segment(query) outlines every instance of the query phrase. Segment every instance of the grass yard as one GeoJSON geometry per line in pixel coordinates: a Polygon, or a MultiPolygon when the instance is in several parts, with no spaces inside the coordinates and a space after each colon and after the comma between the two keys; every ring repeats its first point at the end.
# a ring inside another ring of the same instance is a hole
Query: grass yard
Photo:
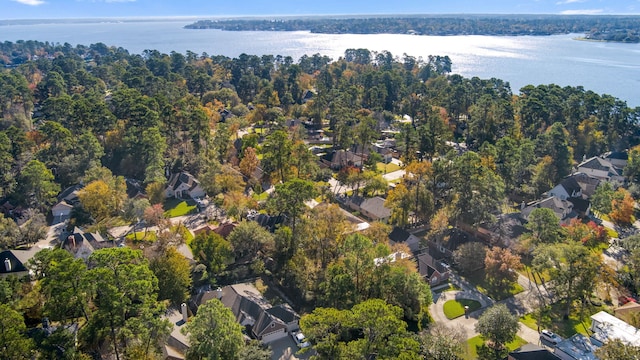
{"type": "Polygon", "coordinates": [[[258,202],[265,201],[269,198],[269,193],[268,193],[265,191],[261,192],[263,193],[259,193],[259,194],[254,192],[252,195],[252,198],[258,202]]]}
{"type": "Polygon", "coordinates": [[[147,231],[145,235],[145,231],[141,231],[139,232],[133,233],[126,235],[125,239],[130,241],[139,242],[145,241],[146,242],[154,242],[157,240],[157,236],[155,231],[147,231]]]}
{"type": "Polygon", "coordinates": [[[197,212],[197,208],[196,204],[193,200],[189,200],[170,198],[165,201],[164,206],[165,210],[164,215],[170,218],[188,215],[197,212]]]}
{"type": "Polygon", "coordinates": [[[474,285],[477,289],[479,291],[497,301],[505,299],[524,291],[523,287],[517,283],[513,283],[509,288],[503,287],[495,286],[487,281],[486,278],[484,269],[472,273],[465,278],[474,285]]]}
{"type": "MultiPolygon", "coordinates": [[[[470,360],[477,359],[478,356],[477,351],[477,347],[484,345],[484,340],[480,334],[474,337],[467,340],[468,351],[467,354],[466,359],[470,360]]],[[[515,340],[507,344],[507,348],[511,351],[519,348],[528,342],[518,336],[517,335],[515,340]]]]}
{"type": "Polygon", "coordinates": [[[464,315],[464,307],[467,306],[469,307],[469,312],[475,311],[481,307],[481,305],[478,301],[466,299],[458,299],[456,300],[450,300],[445,302],[443,306],[443,310],[446,317],[451,320],[464,315]]]}
{"type": "MultiPolygon", "coordinates": [[[[564,306],[561,304],[554,304],[544,309],[541,318],[540,325],[540,329],[548,329],[566,338],[578,333],[587,335],[587,330],[591,325],[590,315],[603,309],[602,307],[586,306],[583,312],[582,320],[580,320],[579,310],[572,310],[568,320],[564,320],[563,313],[564,306]]],[[[538,327],[537,321],[538,317],[538,313],[531,313],[524,316],[519,320],[524,324],[530,328],[537,331],[538,327]]]]}
{"type": "Polygon", "coordinates": [[[185,243],[189,246],[194,238],[192,234],[186,226],[181,224],[179,225],[174,225],[171,227],[171,231],[175,231],[181,235],[185,243]]]}
{"type": "Polygon", "coordinates": [[[382,162],[378,162],[376,165],[377,171],[383,173],[383,174],[388,173],[390,173],[401,169],[402,168],[398,165],[390,162],[391,163],[386,164],[382,162]]]}

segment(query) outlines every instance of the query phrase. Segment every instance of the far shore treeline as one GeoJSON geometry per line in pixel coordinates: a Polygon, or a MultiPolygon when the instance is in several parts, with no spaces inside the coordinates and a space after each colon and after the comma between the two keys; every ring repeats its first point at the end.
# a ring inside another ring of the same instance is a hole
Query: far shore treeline
{"type": "Polygon", "coordinates": [[[266,19],[244,19],[200,20],[186,26],[187,29],[217,29],[229,31],[309,31],[313,33],[340,34],[403,34],[444,36],[449,35],[548,35],[578,33],[585,33],[585,38],[593,40],[635,43],[640,42],[640,16],[595,16],[529,15],[428,15],[421,16],[391,15],[363,16],[356,17],[343,17],[339,18],[321,17],[303,18],[285,17],[266,19]]]}

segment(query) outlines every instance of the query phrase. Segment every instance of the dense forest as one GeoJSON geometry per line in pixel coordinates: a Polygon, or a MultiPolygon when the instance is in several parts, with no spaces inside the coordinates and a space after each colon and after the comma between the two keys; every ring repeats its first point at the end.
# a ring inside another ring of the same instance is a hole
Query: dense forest
{"type": "MultiPolygon", "coordinates": [[[[19,325],[21,316],[32,327],[44,316],[63,324],[81,323],[76,350],[93,355],[112,351],[124,358],[153,358],[152,340],[168,335],[168,323],[157,319],[167,306],[179,305],[196,286],[232,283],[256,276],[265,276],[286,294],[302,312],[314,312],[301,320],[322,359],[367,358],[377,351],[389,358],[410,354],[412,359],[429,358],[429,334],[419,338],[412,333],[428,325],[431,292],[411,260],[386,261],[393,253],[410,252],[403,244],[391,246],[388,237],[392,227],[425,226],[433,239],[445,239],[453,227],[492,224],[504,208],[536,199],[572,172],[576,163],[611,150],[631,149],[640,143],[640,108],[631,108],[622,100],[579,87],[562,87],[552,84],[524,86],[516,96],[507,82],[499,79],[465,78],[451,72],[451,60],[446,56],[417,57],[350,48],[337,60],[318,54],[295,59],[275,55],[227,57],[189,52],[164,54],[150,49],[139,54],[98,43],[89,46],[22,41],[0,43],[0,115],[0,203],[30,209],[14,219],[0,217],[0,248],[38,241],[39,237],[17,226],[49,212],[62,188],[83,183],[69,226],[86,226],[101,232],[119,223],[150,224],[159,227],[156,252],[117,248],[95,251],[86,263],[58,249],[41,251],[32,263],[37,283],[0,280],[0,305],[19,325]],[[172,247],[185,238],[164,219],[162,206],[168,175],[183,171],[193,173],[214,203],[240,224],[226,240],[214,233],[189,240],[198,265],[190,267],[172,247]],[[308,144],[310,133],[323,130],[325,152],[348,150],[358,153],[376,140],[393,140],[407,174],[389,189],[381,159],[372,152],[360,167],[350,164],[337,172],[322,166],[308,144]],[[383,195],[392,213],[388,224],[373,222],[367,230],[355,234],[335,201],[341,195],[327,184],[332,179],[351,187],[354,195],[383,195]],[[269,231],[246,219],[251,210],[282,217],[281,225],[269,231]],[[126,180],[140,181],[146,193],[146,199],[127,198],[126,180]],[[358,333],[387,330],[390,343],[374,337],[364,340],[358,333]],[[312,199],[325,203],[310,210],[304,203],[312,199]],[[337,319],[343,328],[333,329],[330,320],[337,319]],[[453,146],[463,143],[468,151],[458,152],[453,146]]],[[[590,273],[596,274],[597,257],[579,242],[584,234],[543,219],[544,235],[533,225],[526,244],[540,245],[533,266],[561,271],[570,253],[590,273]],[[567,241],[567,246],[542,246],[567,241]]],[[[588,297],[595,275],[577,292],[572,277],[561,297],[571,310],[574,300],[588,297]]],[[[58,343],[68,347],[75,339],[45,338],[36,344],[42,359],[55,355],[58,343]]],[[[16,330],[17,358],[28,358],[36,346],[22,337],[24,326],[16,330]]],[[[634,149],[626,177],[633,184],[640,175],[640,152],[634,149]]],[[[487,251],[487,260],[514,258],[495,247],[487,251]]],[[[621,200],[610,187],[599,209],[621,200]]],[[[637,289],[637,270],[626,270],[627,282],[637,289]]],[[[640,189],[632,184],[628,191],[637,198],[640,189]]]]}
{"type": "Polygon", "coordinates": [[[378,34],[382,33],[401,34],[430,35],[545,35],[576,33],[584,33],[600,40],[636,43],[640,41],[640,17],[634,16],[576,16],[526,15],[516,16],[464,15],[444,16],[379,17],[333,18],[316,18],[296,19],[292,18],[276,19],[263,19],[201,20],[184,27],[190,29],[219,29],[229,31],[309,31],[313,33],[346,34],[378,34]]]}

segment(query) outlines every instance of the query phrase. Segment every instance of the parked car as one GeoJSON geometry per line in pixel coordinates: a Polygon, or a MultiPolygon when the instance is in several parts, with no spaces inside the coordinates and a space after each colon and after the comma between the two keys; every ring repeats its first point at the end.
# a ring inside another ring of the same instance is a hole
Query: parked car
{"type": "Polygon", "coordinates": [[[557,345],[559,343],[563,340],[563,338],[556,334],[546,329],[541,331],[540,338],[542,340],[553,345],[557,345]]]}
{"type": "Polygon", "coordinates": [[[291,335],[294,340],[299,348],[305,348],[310,346],[310,344],[302,332],[292,332],[291,335]]]}

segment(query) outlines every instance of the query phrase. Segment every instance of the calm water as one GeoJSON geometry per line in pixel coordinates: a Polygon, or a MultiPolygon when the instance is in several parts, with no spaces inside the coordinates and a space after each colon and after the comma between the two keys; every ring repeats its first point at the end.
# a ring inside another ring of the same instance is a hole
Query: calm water
{"type": "Polygon", "coordinates": [[[187,30],[182,28],[191,20],[168,20],[156,22],[129,22],[115,23],[14,25],[0,27],[0,41],[34,40],[87,45],[98,42],[123,47],[134,53],[140,53],[146,49],[155,49],[167,53],[172,51],[217,54],[234,57],[242,53],[259,55],[268,54],[290,56],[296,59],[305,54],[321,53],[337,60],[349,48],[367,48],[374,51],[387,50],[398,57],[405,53],[412,56],[449,55],[453,62],[453,71],[466,77],[499,78],[509,82],[514,92],[528,84],[582,85],[585,89],[613,95],[628,102],[630,106],[640,106],[640,44],[599,43],[572,40],[578,35],[563,35],[543,37],[453,36],[369,35],[346,35],[312,34],[305,32],[225,32],[217,30],[187,30]]]}

